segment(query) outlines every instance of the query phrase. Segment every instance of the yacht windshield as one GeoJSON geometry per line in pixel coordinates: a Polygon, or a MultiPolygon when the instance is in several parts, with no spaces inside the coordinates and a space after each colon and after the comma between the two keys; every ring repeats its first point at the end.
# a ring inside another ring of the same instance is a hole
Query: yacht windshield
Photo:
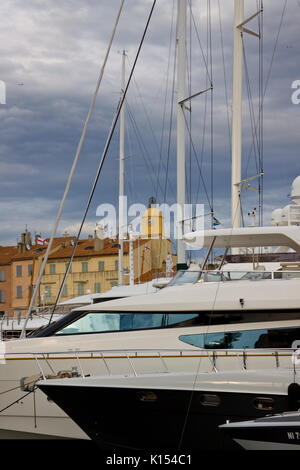
{"type": "Polygon", "coordinates": [[[243,271],[222,271],[218,270],[210,271],[205,271],[187,270],[185,271],[179,271],[167,287],[171,286],[189,284],[194,284],[198,282],[215,282],[238,281],[247,280],[252,281],[256,281],[272,279],[283,279],[285,280],[299,278],[300,276],[300,271],[273,271],[275,272],[261,270],[243,271]]]}
{"type": "Polygon", "coordinates": [[[190,271],[186,270],[188,271],[178,271],[175,277],[168,283],[168,287],[175,285],[181,285],[189,283],[195,284],[201,277],[202,273],[201,271],[190,271]]]}
{"type": "Polygon", "coordinates": [[[88,312],[83,316],[55,332],[54,335],[68,335],[114,331],[123,331],[143,329],[162,328],[178,325],[179,326],[185,325],[190,323],[190,320],[196,319],[199,317],[199,313],[174,313],[170,314],[160,313],[142,313],[138,312],[134,313],[112,313],[88,312]]]}

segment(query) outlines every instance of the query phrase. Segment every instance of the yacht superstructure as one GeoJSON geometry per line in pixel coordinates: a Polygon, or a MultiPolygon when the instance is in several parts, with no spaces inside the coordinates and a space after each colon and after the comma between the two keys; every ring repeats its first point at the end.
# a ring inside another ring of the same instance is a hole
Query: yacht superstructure
{"type": "MultiPolygon", "coordinates": [[[[79,429],[55,404],[51,403],[39,392],[35,393],[37,415],[35,420],[33,414],[32,398],[10,405],[22,395],[19,385],[24,377],[33,377],[42,374],[36,357],[43,358],[47,368],[46,375],[56,376],[62,371],[80,372],[78,357],[84,357],[84,374],[99,375],[99,351],[151,349],[162,350],[167,348],[177,350],[198,348],[202,350],[216,349],[283,348],[296,347],[300,339],[300,325],[299,272],[281,269],[273,272],[261,271],[238,272],[238,277],[233,272],[209,271],[185,271],[164,288],[155,293],[125,298],[82,307],[72,312],[29,338],[0,343],[1,347],[0,382],[1,386],[0,409],[8,408],[0,414],[0,429],[41,434],[46,436],[58,434],[63,437],[86,437],[79,429]]],[[[269,229],[273,242],[278,243],[278,237],[299,250],[296,244],[297,236],[293,227],[281,228],[280,236],[277,228],[269,229]]],[[[251,241],[247,228],[245,234],[248,243],[260,245],[260,229],[253,229],[251,241]]],[[[183,370],[178,353],[172,362],[173,372],[183,370]]],[[[115,360],[113,374],[122,372],[124,361],[115,360]]],[[[147,369],[147,358],[141,357],[139,363],[140,370],[147,369]]],[[[222,237],[222,231],[216,231],[215,237],[222,237]]],[[[267,237],[262,240],[267,245],[267,237]]],[[[191,362],[190,367],[194,368],[195,364],[191,362]]]]}

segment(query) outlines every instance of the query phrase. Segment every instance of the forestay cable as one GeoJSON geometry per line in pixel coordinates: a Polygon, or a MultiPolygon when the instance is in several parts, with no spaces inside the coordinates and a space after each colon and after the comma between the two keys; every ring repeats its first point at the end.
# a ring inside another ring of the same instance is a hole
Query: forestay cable
{"type": "Polygon", "coordinates": [[[64,207],[65,202],[70,188],[72,179],[79,159],[91,117],[92,117],[98,93],[102,80],[104,72],[115,35],[125,0],[121,0],[121,2],[113,30],[109,44],[96,86],[96,88],[91,102],[78,145],[70,172],[68,178],[62,200],[61,200],[52,232],[46,252],[43,260],[32,296],[20,338],[26,337],[26,328],[30,314],[34,305],[41,281],[51,250],[54,238],[55,238],[64,207]]]}
{"type": "Polygon", "coordinates": [[[76,239],[74,245],[68,266],[65,272],[55,303],[53,307],[49,321],[49,325],[51,323],[55,309],[60,298],[64,284],[74,257],[75,253],[79,240],[86,218],[97,184],[105,161],[112,138],[116,127],[121,110],[126,98],[129,86],[131,82],[132,78],[140,53],[152,16],[156,2],[156,0],[154,0],[144,30],[138,49],[126,86],[118,105],[105,146],[103,151],[92,187],[87,201],[86,206],[84,213],[76,239]]]}

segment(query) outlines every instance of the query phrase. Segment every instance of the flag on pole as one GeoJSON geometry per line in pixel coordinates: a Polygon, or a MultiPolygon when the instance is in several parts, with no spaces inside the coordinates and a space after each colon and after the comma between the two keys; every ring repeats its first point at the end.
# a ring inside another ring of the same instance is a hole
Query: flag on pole
{"type": "Polygon", "coordinates": [[[48,245],[48,241],[47,243],[46,239],[41,239],[43,238],[39,237],[36,239],[36,243],[39,245],[44,245],[42,246],[48,245]]]}

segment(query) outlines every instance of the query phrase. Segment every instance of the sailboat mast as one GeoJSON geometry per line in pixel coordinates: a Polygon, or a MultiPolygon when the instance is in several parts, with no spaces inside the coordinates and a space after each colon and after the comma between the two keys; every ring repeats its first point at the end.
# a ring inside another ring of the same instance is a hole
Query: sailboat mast
{"type": "MultiPolygon", "coordinates": [[[[120,112],[120,116],[119,120],[120,124],[119,137],[119,241],[118,264],[118,284],[119,286],[123,285],[123,271],[124,249],[124,210],[125,174],[124,170],[125,152],[125,108],[124,102],[120,112]]],[[[120,99],[122,100],[125,88],[125,64],[126,54],[123,50],[122,57],[122,63],[121,86],[121,95],[120,99]]]]}
{"type": "Polygon", "coordinates": [[[177,269],[186,269],[186,260],[185,245],[182,236],[184,232],[184,216],[185,194],[185,136],[186,132],[185,113],[186,85],[186,40],[187,18],[187,0],[178,0],[177,40],[177,119],[177,203],[181,213],[178,218],[177,225],[177,269]]]}
{"type": "Polygon", "coordinates": [[[233,84],[232,107],[232,187],[231,210],[232,228],[239,228],[241,225],[241,203],[240,199],[241,181],[242,178],[241,173],[242,143],[242,109],[243,87],[243,42],[241,25],[244,20],[244,0],[235,0],[234,5],[234,36],[233,59],[233,84]]]}

